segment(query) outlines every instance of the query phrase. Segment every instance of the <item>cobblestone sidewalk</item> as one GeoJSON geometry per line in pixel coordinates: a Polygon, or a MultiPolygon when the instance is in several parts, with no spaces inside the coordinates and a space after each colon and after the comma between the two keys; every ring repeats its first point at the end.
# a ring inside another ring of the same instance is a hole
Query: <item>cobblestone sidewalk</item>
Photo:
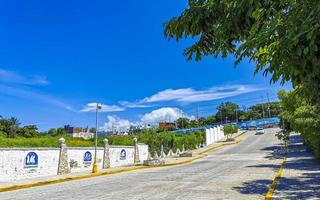
{"type": "Polygon", "coordinates": [[[299,200],[306,199],[320,199],[320,160],[316,160],[303,144],[299,134],[294,134],[290,136],[289,148],[288,152],[285,156],[287,160],[282,176],[276,188],[276,190],[273,196],[273,199],[295,199],[299,200]]]}

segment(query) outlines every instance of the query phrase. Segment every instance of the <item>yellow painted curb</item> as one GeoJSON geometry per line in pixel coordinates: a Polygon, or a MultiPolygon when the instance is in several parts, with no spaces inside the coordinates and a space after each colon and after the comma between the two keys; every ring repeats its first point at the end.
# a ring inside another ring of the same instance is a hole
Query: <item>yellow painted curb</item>
{"type": "Polygon", "coordinates": [[[0,187],[0,192],[3,192],[15,190],[29,188],[31,187],[40,186],[52,184],[64,182],[74,180],[79,180],[94,177],[102,176],[107,175],[120,173],[130,171],[146,168],[151,168],[147,166],[131,166],[133,167],[129,167],[120,169],[116,169],[105,172],[95,173],[82,175],[73,177],[69,177],[58,179],[51,180],[47,181],[43,181],[39,182],[26,184],[22,185],[17,185],[1,188],[0,187]]]}
{"type": "Polygon", "coordinates": [[[247,133],[249,131],[243,131],[242,133],[234,137],[235,138],[237,138],[247,133]]]}
{"type": "Polygon", "coordinates": [[[283,161],[280,167],[280,168],[277,173],[276,176],[273,181],[266,195],[265,200],[271,200],[274,192],[278,183],[278,182],[280,179],[285,166],[286,160],[286,158],[283,158],[283,161]]]}
{"type": "MultiPolygon", "coordinates": [[[[64,178],[38,182],[34,183],[30,183],[21,185],[17,185],[1,188],[0,187],[0,192],[5,192],[15,190],[24,189],[38,186],[42,186],[51,184],[60,183],[73,180],[79,180],[88,178],[101,176],[126,172],[140,169],[153,168],[172,166],[180,165],[193,162],[195,160],[203,158],[207,156],[207,152],[211,151],[216,150],[223,147],[224,146],[226,146],[234,144],[237,144],[242,141],[240,140],[237,141],[223,144],[221,144],[205,150],[199,153],[198,156],[187,160],[173,163],[166,164],[158,166],[136,166],[128,167],[120,169],[115,169],[105,172],[100,172],[92,174],[88,174],[72,177],[68,177],[64,178]]],[[[239,135],[235,137],[235,138],[239,137],[245,133],[247,132],[244,132],[239,135]]]]}

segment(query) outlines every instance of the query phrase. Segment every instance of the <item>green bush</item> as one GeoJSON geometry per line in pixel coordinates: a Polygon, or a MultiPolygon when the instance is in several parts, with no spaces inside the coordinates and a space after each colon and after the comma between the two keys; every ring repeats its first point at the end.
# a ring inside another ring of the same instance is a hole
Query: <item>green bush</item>
{"type": "MultiPolygon", "coordinates": [[[[67,146],[72,147],[87,147],[94,146],[94,140],[87,140],[80,138],[72,138],[65,136],[59,136],[53,137],[46,135],[42,136],[41,136],[30,138],[19,137],[15,138],[0,138],[0,147],[59,147],[59,140],[61,137],[65,138],[67,146]]],[[[98,146],[102,146],[103,144],[102,140],[100,141],[98,146]]]]}
{"type": "Polygon", "coordinates": [[[163,145],[164,149],[164,150],[167,154],[171,148],[175,152],[178,148],[182,150],[184,144],[184,148],[190,150],[195,149],[200,143],[204,142],[204,133],[201,131],[197,131],[192,133],[186,134],[176,134],[171,132],[151,133],[147,133],[139,134],[137,135],[138,141],[147,144],[149,147],[149,151],[153,153],[153,152],[157,152],[160,153],[161,145],[163,145]]]}
{"type": "Polygon", "coordinates": [[[110,145],[119,145],[132,146],[133,144],[133,136],[109,136],[107,137],[110,145]]]}
{"type": "MultiPolygon", "coordinates": [[[[171,148],[175,152],[178,148],[182,150],[184,144],[185,149],[195,149],[200,143],[204,142],[204,133],[201,131],[197,131],[192,133],[186,134],[177,134],[170,132],[163,132],[159,133],[150,131],[142,133],[136,135],[139,143],[143,143],[148,144],[151,152],[160,152],[161,145],[164,145],[164,150],[167,154],[171,148]]],[[[59,140],[61,137],[65,138],[67,147],[94,147],[94,139],[87,140],[80,138],[71,138],[66,135],[58,136],[40,135],[32,138],[16,137],[18,138],[10,138],[0,137],[0,147],[59,147],[59,140]]],[[[118,145],[133,146],[133,136],[107,136],[110,145],[118,145]]],[[[98,146],[101,147],[104,145],[103,140],[105,138],[98,138],[98,146]]]]}
{"type": "Polygon", "coordinates": [[[225,136],[226,134],[227,138],[232,138],[232,136],[233,134],[238,132],[238,127],[235,125],[224,125],[223,129],[224,133],[225,136]]]}

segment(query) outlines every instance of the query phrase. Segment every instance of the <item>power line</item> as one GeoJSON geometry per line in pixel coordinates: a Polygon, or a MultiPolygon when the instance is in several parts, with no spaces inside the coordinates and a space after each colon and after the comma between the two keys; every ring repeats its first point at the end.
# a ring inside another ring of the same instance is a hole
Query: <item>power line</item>
{"type": "Polygon", "coordinates": [[[263,116],[262,114],[263,118],[265,118],[265,114],[263,100],[264,102],[263,96],[261,96],[262,100],[261,102],[262,112],[263,116]]]}
{"type": "MultiPolygon", "coordinates": [[[[246,104],[253,103],[260,103],[261,101],[261,97],[255,97],[253,98],[247,99],[246,104]]],[[[216,107],[220,105],[222,103],[209,103],[211,104],[207,103],[209,104],[201,104],[201,108],[205,108],[216,107]]],[[[188,113],[194,112],[194,108],[190,109],[186,109],[185,112],[190,112],[188,113]]],[[[276,101],[278,100],[277,96],[273,96],[275,97],[272,97],[272,100],[276,101]]],[[[241,104],[243,104],[242,102],[241,104]]]]}
{"type": "MultiPolygon", "coordinates": [[[[192,114],[197,115],[197,112],[200,116],[200,113],[212,113],[212,110],[208,110],[208,108],[217,109],[215,108],[221,104],[210,104],[212,105],[208,105],[199,107],[197,111],[196,110],[196,113],[194,109],[184,109],[184,112],[187,113],[194,113],[192,114]],[[204,110],[206,111],[203,111],[204,110]]],[[[261,103],[261,97],[258,99],[253,99],[250,101],[246,101],[251,103],[253,102],[260,103],[261,103]]],[[[241,106],[246,108],[242,108],[246,110],[247,110],[247,107],[245,106],[241,106]]],[[[276,99],[271,99],[274,100],[278,100],[276,99]]]]}

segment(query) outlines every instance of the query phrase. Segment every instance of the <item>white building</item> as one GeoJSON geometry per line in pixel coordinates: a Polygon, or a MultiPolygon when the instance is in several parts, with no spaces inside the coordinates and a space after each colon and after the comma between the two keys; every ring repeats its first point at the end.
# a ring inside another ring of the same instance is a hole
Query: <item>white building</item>
{"type": "Polygon", "coordinates": [[[96,134],[92,133],[91,134],[88,130],[88,132],[83,132],[73,133],[69,133],[68,136],[74,138],[79,138],[90,139],[94,138],[94,135],[96,134]]]}

